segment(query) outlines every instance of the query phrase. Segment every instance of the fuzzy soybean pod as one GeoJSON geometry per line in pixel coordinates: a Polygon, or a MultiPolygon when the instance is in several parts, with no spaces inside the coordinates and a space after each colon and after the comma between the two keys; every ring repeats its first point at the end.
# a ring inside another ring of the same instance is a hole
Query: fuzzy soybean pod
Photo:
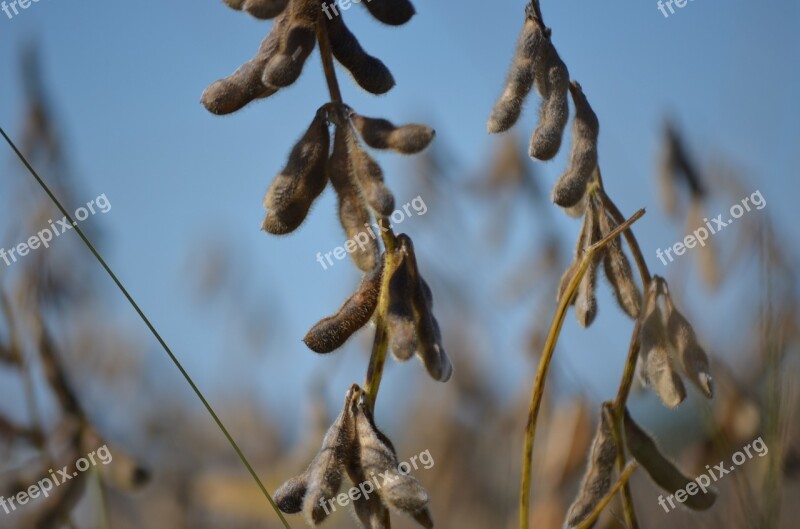
{"type": "Polygon", "coordinates": [[[591,514],[595,507],[610,489],[617,451],[616,445],[606,413],[601,409],[600,417],[597,431],[593,441],[589,457],[589,463],[577,496],[568,512],[564,528],[572,528],[576,527],[591,514]]]}
{"type": "Polygon", "coordinates": [[[302,474],[291,478],[285,482],[274,492],[273,497],[276,504],[281,511],[287,514],[294,514],[302,511],[304,499],[308,488],[308,476],[306,471],[302,474]]]}
{"type": "MultiPolygon", "coordinates": [[[[238,0],[233,0],[234,2],[241,3],[242,5],[241,9],[247,12],[255,18],[264,19],[271,19],[277,16],[284,11],[290,0],[244,0],[243,3],[238,0]]],[[[225,0],[230,5],[231,0],[225,0]]]]}
{"type": "Polygon", "coordinates": [[[334,137],[332,154],[328,163],[328,174],[338,198],[338,210],[340,222],[345,231],[348,240],[354,241],[355,247],[350,255],[357,267],[364,272],[368,272],[374,268],[379,258],[379,249],[375,233],[368,227],[371,220],[371,216],[352,173],[345,134],[338,125],[334,137]]]}
{"type": "MultiPolygon", "coordinates": [[[[662,454],[654,440],[635,423],[626,408],[624,422],[626,444],[631,454],[641,465],[658,485],[665,490],[673,494],[677,491],[686,488],[692,481],[678,470],[671,461],[662,454]]],[[[697,488],[697,494],[685,494],[686,498],[683,504],[694,510],[706,510],[714,504],[717,494],[716,490],[712,487],[706,486],[697,488]]]]}
{"type": "Polygon", "coordinates": [[[409,271],[408,256],[401,248],[395,251],[395,260],[397,264],[389,280],[389,301],[387,321],[389,347],[394,357],[400,361],[406,361],[414,355],[417,348],[417,338],[412,300],[414,287],[409,271]]]}
{"type": "Polygon", "coordinates": [[[329,353],[343,345],[351,336],[371,319],[378,302],[383,266],[383,261],[378,266],[364,276],[356,292],[349,298],[345,302],[335,315],[324,318],[308,331],[303,341],[312,351],[319,353],[329,353]]]}
{"type": "Polygon", "coordinates": [[[362,47],[358,40],[345,24],[343,17],[339,15],[331,18],[326,21],[328,28],[328,34],[333,55],[350,73],[354,79],[364,90],[377,95],[386,93],[395,86],[395,81],[390,71],[382,61],[375,57],[368,54],[362,47]]]}
{"type": "MultiPolygon", "coordinates": [[[[603,267],[607,278],[612,287],[616,300],[625,313],[635,320],[641,311],[641,295],[633,277],[633,272],[629,261],[622,248],[620,235],[614,239],[605,246],[605,254],[603,258],[603,267]]],[[[605,237],[612,232],[614,228],[604,208],[599,215],[601,236],[605,237]]]]}
{"type": "Polygon", "coordinates": [[[353,112],[351,116],[351,122],[358,133],[367,145],[376,149],[390,149],[401,154],[416,154],[425,149],[431,142],[435,135],[435,130],[428,126],[417,124],[411,124],[400,126],[396,126],[386,119],[365,117],[353,112]]]}
{"type": "Polygon", "coordinates": [[[255,57],[243,65],[227,78],[221,79],[211,84],[203,93],[201,101],[208,111],[218,115],[225,115],[239,110],[255,99],[265,98],[277,92],[279,87],[265,85],[262,80],[263,71],[270,59],[278,53],[282,34],[286,31],[289,18],[283,15],[276,19],[270,32],[262,42],[255,57]]]}
{"type": "Polygon", "coordinates": [[[362,396],[356,415],[356,434],[358,442],[359,462],[365,476],[383,482],[377,489],[378,494],[388,506],[412,516],[426,510],[429,499],[428,493],[417,480],[406,472],[401,471],[394,448],[383,433],[376,426],[371,412],[362,396]]]}
{"type": "Polygon", "coordinates": [[[692,383],[708,398],[713,398],[713,380],[710,374],[709,363],[706,353],[700,345],[692,327],[682,314],[674,306],[668,292],[665,296],[665,305],[667,313],[667,333],[676,350],[678,360],[683,371],[692,383]]]}
{"type": "Polygon", "coordinates": [[[393,195],[385,184],[382,170],[376,161],[361,146],[348,121],[340,128],[345,132],[351,167],[365,199],[376,214],[387,217],[394,211],[395,201],[393,195]]]}
{"type": "Polygon", "coordinates": [[[395,26],[404,24],[410,20],[416,13],[412,3],[408,0],[368,0],[364,3],[372,16],[381,22],[386,24],[395,26]]]}
{"type": "Polygon", "coordinates": [[[288,27],[281,37],[279,51],[267,63],[263,72],[262,81],[266,86],[283,87],[291,85],[299,78],[306,60],[313,50],[316,43],[316,35],[315,28],[319,15],[319,4],[314,0],[293,0],[286,11],[288,18],[288,27]]]}
{"type": "Polygon", "coordinates": [[[539,122],[531,137],[529,148],[529,156],[544,161],[552,159],[559,151],[569,114],[567,95],[569,87],[569,71],[549,38],[544,43],[535,65],[535,83],[537,90],[543,99],[540,108],[540,115],[539,122]]]}
{"type": "Polygon", "coordinates": [[[497,133],[505,131],[512,127],[518,120],[525,100],[529,94],[533,85],[535,74],[534,70],[536,59],[541,51],[545,38],[543,30],[538,22],[526,17],[525,22],[517,43],[514,59],[507,76],[503,92],[493,108],[488,121],[487,128],[490,133],[497,133]]]}
{"type": "Polygon", "coordinates": [[[323,190],[327,182],[327,164],[330,136],[325,111],[320,109],[304,135],[293,148],[285,167],[274,179],[264,199],[264,205],[268,212],[262,224],[262,229],[272,234],[280,235],[292,232],[304,221],[313,202],[323,190]]]}
{"type": "MultiPolygon", "coordinates": [[[[597,315],[597,305],[596,292],[598,268],[605,252],[605,247],[594,254],[578,287],[575,299],[575,314],[580,325],[585,328],[591,325],[597,315]]],[[[599,221],[600,212],[592,197],[588,197],[584,220],[582,239],[585,246],[581,250],[581,254],[589,246],[601,240],[599,221]]],[[[576,257],[576,262],[580,262],[580,257],[576,257]]]]}
{"type": "Polygon", "coordinates": [[[589,104],[578,83],[571,83],[570,89],[575,107],[575,116],[572,129],[572,144],[567,170],[557,179],[552,192],[552,201],[559,206],[567,208],[576,205],[584,195],[588,184],[598,164],[598,156],[597,143],[599,131],[599,122],[596,115],[589,104]]]}

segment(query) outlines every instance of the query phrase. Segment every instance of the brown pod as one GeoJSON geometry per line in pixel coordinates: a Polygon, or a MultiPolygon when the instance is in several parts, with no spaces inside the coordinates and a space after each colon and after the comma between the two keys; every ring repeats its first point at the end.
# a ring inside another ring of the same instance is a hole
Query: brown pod
{"type": "Polygon", "coordinates": [[[357,267],[364,272],[371,270],[375,267],[380,253],[375,232],[369,226],[372,218],[352,173],[345,134],[338,125],[334,136],[333,151],[328,164],[328,171],[329,177],[338,197],[338,209],[340,222],[345,231],[349,241],[353,241],[353,250],[350,254],[357,267]]]}
{"type": "Polygon", "coordinates": [[[287,514],[293,514],[301,512],[304,500],[307,490],[307,484],[308,478],[306,472],[288,480],[284,483],[274,492],[273,497],[276,504],[281,511],[287,514]]]}
{"type": "Polygon", "coordinates": [[[667,314],[667,334],[676,350],[678,360],[683,371],[692,383],[708,398],[713,397],[713,380],[710,374],[709,363],[706,353],[700,345],[692,327],[682,314],[674,307],[670,295],[665,293],[665,303],[667,314]]]}
{"type": "MultiPolygon", "coordinates": [[[[390,512],[381,500],[379,496],[374,494],[367,498],[359,494],[353,502],[354,511],[361,524],[364,529],[389,529],[391,525],[390,522],[390,512]]],[[[361,478],[357,480],[352,481],[359,484],[369,481],[365,478],[361,478]]]]}
{"type": "Polygon", "coordinates": [[[395,85],[395,81],[390,71],[382,61],[370,55],[363,49],[358,40],[347,27],[341,15],[328,18],[327,22],[329,39],[334,57],[350,72],[354,79],[364,90],[377,95],[386,93],[395,85]]]}
{"type": "Polygon", "coordinates": [[[367,145],[377,149],[390,149],[402,154],[416,154],[425,149],[431,143],[436,131],[430,127],[418,124],[411,124],[398,127],[384,119],[364,117],[353,112],[351,120],[356,130],[367,145]]]}
{"type": "Polygon", "coordinates": [[[564,131],[569,115],[569,109],[567,99],[567,92],[569,88],[569,73],[567,67],[561,59],[551,41],[547,39],[535,64],[535,84],[539,93],[543,98],[540,108],[540,116],[538,124],[532,135],[529,150],[529,156],[544,161],[552,159],[558,152],[560,148],[564,131]]]}
{"type": "Polygon", "coordinates": [[[399,361],[406,361],[414,355],[417,348],[417,340],[412,299],[414,288],[409,271],[408,258],[405,252],[398,250],[395,254],[396,266],[389,280],[389,302],[387,320],[389,346],[394,357],[399,361]]]}
{"type": "Polygon", "coordinates": [[[272,57],[278,53],[282,34],[286,31],[288,19],[285,15],[276,19],[270,32],[262,42],[255,57],[243,65],[230,76],[212,83],[203,93],[201,101],[208,111],[218,115],[225,115],[239,110],[255,99],[267,97],[277,92],[279,88],[265,85],[262,81],[263,70],[272,57]]]}
{"type": "Polygon", "coordinates": [[[367,0],[365,4],[368,10],[374,18],[383,23],[396,26],[404,24],[410,20],[416,13],[415,9],[409,0],[367,0]]]}
{"type": "MultiPolygon", "coordinates": [[[[575,299],[575,314],[580,325],[585,328],[591,325],[597,315],[597,308],[596,291],[598,268],[605,252],[604,248],[597,251],[590,262],[578,287],[575,299]]],[[[579,250],[581,256],[586,248],[601,240],[599,220],[600,212],[592,197],[587,197],[587,204],[581,238],[581,243],[584,247],[579,250]]],[[[576,262],[580,261],[580,257],[576,257],[576,262]]]]}
{"type": "Polygon", "coordinates": [[[324,318],[309,330],[303,341],[313,351],[319,353],[328,353],[340,347],[358,330],[370,321],[378,302],[383,268],[383,261],[380,265],[364,276],[356,292],[349,298],[345,302],[335,315],[324,318]]]}
{"type": "Polygon", "coordinates": [[[233,9],[238,10],[242,10],[243,6],[244,6],[245,0],[223,0],[225,4],[232,8],[233,9]]]}
{"type": "MultiPolygon", "coordinates": [[[[620,235],[608,243],[605,247],[605,254],[603,260],[603,265],[606,277],[611,285],[617,302],[624,312],[634,319],[638,318],[641,308],[641,294],[634,280],[632,268],[629,261],[622,248],[620,235]]],[[[599,213],[600,230],[603,237],[611,233],[615,227],[609,218],[605,210],[599,213]]]]}
{"type": "Polygon", "coordinates": [[[316,22],[319,16],[319,4],[314,0],[293,0],[286,11],[289,20],[287,29],[282,35],[279,52],[272,57],[266,65],[263,72],[262,81],[266,86],[283,87],[291,85],[299,78],[306,60],[313,50],[316,44],[316,22]]]}
{"type": "Polygon", "coordinates": [[[586,188],[598,164],[598,158],[597,143],[599,131],[599,122],[596,115],[589,104],[578,83],[570,83],[570,90],[575,107],[575,116],[572,129],[572,145],[567,169],[556,182],[552,194],[552,201],[562,207],[571,207],[577,204],[585,194],[586,188]]]}
{"type": "Polygon", "coordinates": [[[545,37],[540,24],[527,17],[517,43],[514,59],[507,76],[503,92],[493,108],[488,121],[487,128],[490,133],[497,133],[505,131],[512,127],[519,119],[524,101],[530,92],[534,81],[534,70],[536,58],[540,53],[545,37]]]}
{"type": "Polygon", "coordinates": [[[584,476],[578,495],[569,509],[564,527],[569,528],[576,527],[591,514],[597,505],[610,489],[614,466],[616,460],[617,448],[606,413],[601,409],[600,418],[597,431],[592,444],[588,467],[584,476]]]}
{"type": "Polygon", "coordinates": [[[294,146],[284,169],[275,177],[264,199],[264,206],[268,211],[261,228],[272,234],[281,235],[295,230],[305,219],[312,203],[324,189],[327,182],[327,156],[330,140],[326,114],[324,110],[320,109],[304,135],[294,146]]]}
{"type": "MultiPolygon", "coordinates": [[[[282,13],[288,4],[290,0],[244,0],[243,4],[240,0],[232,0],[236,3],[241,4],[241,9],[247,12],[255,18],[264,19],[271,19],[282,13]]],[[[226,3],[230,4],[231,0],[226,0],[226,3]]]]}
{"type": "Polygon", "coordinates": [[[387,217],[394,211],[395,202],[392,194],[384,183],[383,172],[378,164],[362,147],[348,122],[341,127],[345,135],[348,146],[351,167],[365,199],[371,208],[379,215],[387,217]]]}
{"type": "MultiPolygon", "coordinates": [[[[654,440],[636,424],[626,409],[624,421],[626,444],[632,456],[638,461],[651,477],[660,487],[673,494],[679,490],[684,489],[691,480],[685,476],[675,467],[671,461],[662,454],[654,440]]],[[[706,486],[706,491],[698,487],[696,494],[683,494],[686,498],[683,504],[694,510],[706,510],[714,504],[717,494],[716,489],[706,486]]]]}

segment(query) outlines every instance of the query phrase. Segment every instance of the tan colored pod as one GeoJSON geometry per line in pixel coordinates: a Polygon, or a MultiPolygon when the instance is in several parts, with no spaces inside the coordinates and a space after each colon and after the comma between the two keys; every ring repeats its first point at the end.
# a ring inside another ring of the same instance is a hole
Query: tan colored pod
{"type": "Polygon", "coordinates": [[[263,72],[262,81],[266,86],[283,87],[291,85],[299,78],[306,60],[313,50],[316,44],[316,24],[320,14],[319,4],[314,0],[293,0],[286,11],[288,18],[288,28],[281,36],[279,52],[273,56],[266,65],[263,72]]]}
{"type": "Polygon", "coordinates": [[[338,198],[338,210],[340,222],[345,231],[347,238],[355,243],[355,248],[350,254],[357,267],[364,272],[372,270],[378,261],[380,252],[377,240],[377,236],[370,226],[372,218],[352,173],[346,139],[340,127],[346,127],[346,125],[337,126],[334,138],[333,152],[328,163],[328,174],[338,198]]]}
{"type": "Polygon", "coordinates": [[[268,212],[262,224],[262,229],[272,234],[279,235],[293,232],[305,219],[313,201],[321,194],[327,182],[327,165],[330,137],[325,110],[321,108],[304,135],[294,146],[285,167],[273,180],[264,199],[264,205],[268,212]]]}
{"type": "Polygon", "coordinates": [[[239,0],[226,0],[226,3],[234,2],[242,5],[241,9],[247,12],[255,18],[264,19],[271,19],[282,13],[289,3],[289,0],[245,0],[242,2],[239,0]]]}
{"type": "Polygon", "coordinates": [[[493,107],[486,127],[490,133],[497,133],[505,131],[512,127],[518,120],[525,100],[529,94],[533,85],[535,75],[534,69],[537,56],[541,53],[542,46],[546,38],[539,23],[527,17],[517,43],[514,59],[507,76],[503,92],[493,107]]]}
{"type": "MultiPolygon", "coordinates": [[[[597,305],[596,292],[598,268],[605,252],[605,248],[595,252],[578,286],[574,302],[576,318],[581,326],[585,328],[591,325],[595,318],[598,310],[597,305]]],[[[602,239],[599,222],[600,212],[592,197],[587,197],[587,205],[584,218],[584,224],[581,237],[583,246],[580,250],[580,256],[576,256],[576,262],[580,262],[584,250],[602,239]]]]}
{"type": "Polygon", "coordinates": [[[327,19],[328,34],[333,54],[337,61],[341,63],[350,73],[359,86],[370,93],[378,95],[386,93],[395,86],[395,81],[390,71],[382,61],[375,57],[370,55],[363,49],[358,40],[347,27],[341,15],[327,19]]]}
{"type": "Polygon", "coordinates": [[[201,101],[208,111],[218,115],[223,115],[238,111],[253,100],[270,96],[278,91],[277,87],[265,85],[262,81],[263,71],[270,59],[278,53],[282,34],[286,31],[288,20],[287,16],[279,16],[275,21],[271,31],[262,42],[255,57],[243,65],[227,78],[221,79],[211,84],[203,93],[201,101]]]}
{"type": "MultiPolygon", "coordinates": [[[[611,285],[616,300],[624,312],[634,319],[638,318],[641,308],[641,294],[635,282],[631,265],[622,248],[621,240],[622,234],[608,243],[605,247],[605,254],[603,258],[603,265],[606,277],[611,285]]],[[[615,227],[604,209],[599,215],[601,236],[605,237],[612,232],[615,227]]]]}
{"type": "Polygon", "coordinates": [[[552,159],[558,152],[560,148],[564,131],[569,115],[569,108],[567,100],[567,94],[569,87],[569,72],[551,41],[547,38],[535,66],[535,84],[539,93],[543,99],[540,106],[540,113],[539,122],[531,137],[529,148],[529,156],[544,161],[552,159]]]}
{"type": "Polygon", "coordinates": [[[345,124],[341,128],[346,134],[351,167],[365,199],[376,214],[387,217],[393,213],[395,204],[394,197],[384,182],[383,173],[379,165],[363,148],[358,141],[354,132],[349,124],[345,124]]]}
{"type": "Polygon", "coordinates": [[[308,484],[308,479],[307,472],[289,479],[285,482],[274,492],[273,497],[276,504],[281,511],[287,514],[294,514],[302,511],[304,499],[306,495],[308,484]]]}
{"type": "Polygon", "coordinates": [[[588,466],[577,496],[569,509],[564,527],[569,528],[576,527],[591,514],[597,505],[610,489],[612,480],[617,451],[616,445],[606,413],[601,409],[598,426],[590,452],[588,466]]]}
{"type": "Polygon", "coordinates": [[[335,315],[324,318],[309,330],[303,341],[312,351],[319,353],[329,353],[343,345],[355,332],[368,323],[372,316],[378,303],[383,267],[383,261],[380,265],[364,276],[356,292],[349,298],[345,302],[335,315]]]}
{"type": "MultiPolygon", "coordinates": [[[[654,440],[636,424],[626,409],[624,419],[626,444],[631,454],[641,465],[658,485],[665,490],[673,494],[679,490],[684,489],[692,480],[682,474],[669,459],[662,454],[654,440]]],[[[717,494],[716,490],[712,486],[705,489],[699,489],[696,494],[685,494],[686,500],[682,503],[693,510],[706,510],[714,504],[717,494]]]]}
{"type": "Polygon", "coordinates": [[[381,22],[386,24],[395,26],[404,24],[410,20],[416,13],[412,3],[408,0],[368,0],[364,3],[372,16],[381,22]]]}
{"type": "Polygon", "coordinates": [[[667,294],[665,300],[667,315],[667,334],[676,349],[677,357],[683,371],[692,383],[708,398],[713,398],[713,380],[710,374],[709,363],[706,353],[700,345],[692,327],[682,314],[674,307],[671,297],[667,294]]]}
{"type": "Polygon", "coordinates": [[[589,104],[578,83],[572,82],[569,87],[575,107],[575,116],[573,120],[572,135],[572,144],[567,169],[558,179],[554,186],[552,194],[552,201],[559,206],[567,208],[574,206],[581,200],[585,193],[587,185],[593,175],[598,163],[597,143],[599,131],[599,122],[596,115],[589,104]]]}
{"type": "Polygon", "coordinates": [[[364,117],[353,112],[351,119],[353,126],[367,145],[376,149],[390,149],[402,154],[416,154],[425,149],[431,143],[436,131],[430,127],[418,124],[410,124],[399,127],[384,119],[364,117]]]}

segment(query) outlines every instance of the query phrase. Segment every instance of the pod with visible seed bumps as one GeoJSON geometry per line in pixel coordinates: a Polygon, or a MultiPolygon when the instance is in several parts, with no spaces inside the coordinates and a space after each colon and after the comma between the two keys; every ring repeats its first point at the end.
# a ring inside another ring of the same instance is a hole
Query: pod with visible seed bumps
{"type": "Polygon", "coordinates": [[[576,527],[593,512],[594,508],[610,489],[612,476],[617,453],[617,449],[607,414],[601,409],[600,418],[597,431],[592,444],[589,459],[589,464],[581,485],[578,495],[568,511],[565,528],[572,528],[576,527]]]}
{"type": "Polygon", "coordinates": [[[382,61],[368,54],[362,47],[356,38],[347,27],[341,15],[327,19],[328,33],[333,55],[351,74],[356,82],[365,90],[373,94],[379,95],[388,92],[395,84],[392,74],[382,61]]]}
{"type": "Polygon", "coordinates": [[[212,83],[203,93],[201,101],[208,111],[218,115],[225,115],[239,110],[249,103],[256,99],[265,98],[277,92],[279,87],[267,86],[262,81],[262,74],[267,64],[278,52],[281,38],[287,27],[288,20],[287,16],[279,16],[274,23],[271,31],[262,42],[255,57],[243,65],[230,76],[212,83]]]}
{"type": "Polygon", "coordinates": [[[307,472],[288,480],[284,483],[274,492],[273,497],[276,504],[281,511],[287,514],[293,514],[301,512],[306,494],[307,490],[307,472]]]}
{"type": "Polygon", "coordinates": [[[383,262],[364,276],[356,292],[349,298],[345,302],[337,313],[322,320],[309,330],[303,341],[312,351],[319,353],[328,353],[340,347],[358,330],[370,320],[377,306],[383,269],[383,262]]]}
{"type": "Polygon", "coordinates": [[[389,346],[394,357],[400,361],[408,360],[413,356],[417,348],[417,340],[412,297],[414,288],[409,271],[408,255],[399,249],[395,254],[396,266],[389,280],[389,302],[387,318],[387,327],[389,346]]]}
{"type": "Polygon", "coordinates": [[[365,199],[371,208],[379,215],[386,217],[392,214],[395,204],[394,197],[384,182],[383,173],[377,162],[362,148],[355,135],[350,124],[346,123],[342,126],[348,146],[351,167],[365,199]]]}
{"type": "Polygon", "coordinates": [[[329,177],[338,197],[338,206],[340,222],[346,233],[348,239],[357,242],[357,247],[349,254],[359,269],[365,272],[372,270],[375,266],[379,257],[379,249],[376,236],[369,226],[371,217],[357,184],[353,180],[345,134],[339,127],[346,125],[337,126],[334,138],[333,152],[329,161],[328,170],[329,177]]]}
{"type": "MultiPolygon", "coordinates": [[[[606,245],[603,265],[607,279],[611,285],[616,299],[620,307],[633,319],[637,319],[641,309],[641,295],[633,277],[632,269],[627,257],[622,249],[620,235],[606,245]]],[[[601,236],[604,237],[611,233],[615,228],[604,209],[599,215],[601,236]]]]}
{"type": "Polygon", "coordinates": [[[288,18],[288,28],[282,35],[278,52],[269,61],[266,65],[263,72],[262,81],[266,86],[283,87],[291,85],[299,78],[306,60],[313,50],[316,44],[316,31],[315,27],[319,14],[319,4],[313,0],[293,0],[286,11],[288,18]]]}
{"type": "Polygon", "coordinates": [[[667,334],[675,347],[678,359],[683,371],[701,392],[708,398],[713,397],[713,381],[710,374],[708,358],[699,343],[692,327],[682,314],[676,310],[670,296],[666,292],[665,297],[665,303],[667,314],[667,334]]]}
{"type": "Polygon", "coordinates": [[[512,127],[519,119],[524,101],[530,92],[534,81],[534,68],[537,57],[541,51],[545,36],[541,26],[538,22],[526,17],[525,22],[517,43],[514,59],[511,67],[508,73],[503,92],[493,108],[487,126],[489,133],[497,133],[505,131],[512,127]]]}
{"type": "Polygon", "coordinates": [[[552,194],[552,201],[562,207],[571,207],[577,204],[584,195],[588,183],[597,167],[598,161],[597,143],[599,131],[599,122],[596,115],[589,104],[578,83],[574,82],[569,85],[575,107],[575,117],[573,121],[571,150],[567,169],[556,182],[552,194]]]}
{"type": "Polygon", "coordinates": [[[558,152],[560,148],[564,131],[569,115],[569,109],[567,99],[567,94],[569,87],[569,74],[568,70],[551,41],[547,38],[535,64],[535,83],[537,90],[543,99],[540,108],[540,117],[539,122],[531,137],[529,149],[529,156],[544,161],[552,159],[558,152]]]}
{"type": "Polygon", "coordinates": [[[429,145],[435,134],[434,129],[423,125],[415,124],[396,126],[389,121],[384,119],[364,117],[353,112],[351,120],[356,130],[367,145],[377,149],[391,149],[402,154],[413,154],[421,152],[429,145]]]}
{"type": "Polygon", "coordinates": [[[325,108],[320,108],[305,134],[294,147],[284,168],[274,179],[264,199],[264,206],[268,211],[261,228],[272,234],[281,235],[295,230],[305,220],[312,203],[324,189],[327,182],[327,173],[326,169],[330,139],[325,108]]]}
{"type": "Polygon", "coordinates": [[[404,24],[410,20],[416,13],[412,3],[408,0],[368,0],[365,4],[368,10],[374,18],[386,24],[395,26],[404,24]]]}
{"type": "MultiPolygon", "coordinates": [[[[691,480],[683,475],[660,451],[654,440],[636,424],[626,409],[624,419],[626,444],[632,456],[636,459],[659,486],[673,494],[677,491],[684,488],[691,480]]],[[[706,510],[714,504],[717,494],[716,490],[707,486],[693,495],[686,495],[685,506],[695,510],[706,510]]]]}
{"type": "MultiPolygon", "coordinates": [[[[579,324],[583,327],[590,326],[597,314],[596,290],[598,267],[605,252],[605,247],[594,254],[577,289],[575,300],[575,313],[579,324]]],[[[581,255],[585,248],[594,244],[602,238],[600,231],[599,220],[600,212],[592,197],[587,197],[587,204],[581,238],[584,246],[581,250],[581,255]]],[[[576,262],[580,261],[580,257],[576,257],[576,262]]]]}

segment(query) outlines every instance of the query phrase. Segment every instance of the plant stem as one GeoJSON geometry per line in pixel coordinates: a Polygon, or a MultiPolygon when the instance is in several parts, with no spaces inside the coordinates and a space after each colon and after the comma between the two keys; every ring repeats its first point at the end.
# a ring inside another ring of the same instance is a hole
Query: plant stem
{"type": "Polygon", "coordinates": [[[526,427],[526,431],[523,455],[523,467],[519,503],[520,501],[519,524],[520,529],[528,529],[531,476],[532,456],[537,420],[543,394],[545,381],[549,367],[562,326],[572,298],[595,253],[618,236],[623,231],[644,214],[644,209],[640,209],[629,219],[622,223],[603,239],[583,250],[583,254],[577,268],[559,302],[541,355],[536,377],[533,388],[526,427]]]}
{"type": "Polygon", "coordinates": [[[323,17],[319,15],[316,26],[316,31],[317,39],[319,43],[321,59],[326,80],[332,103],[343,103],[341,93],[336,76],[326,23],[323,17]]]}

